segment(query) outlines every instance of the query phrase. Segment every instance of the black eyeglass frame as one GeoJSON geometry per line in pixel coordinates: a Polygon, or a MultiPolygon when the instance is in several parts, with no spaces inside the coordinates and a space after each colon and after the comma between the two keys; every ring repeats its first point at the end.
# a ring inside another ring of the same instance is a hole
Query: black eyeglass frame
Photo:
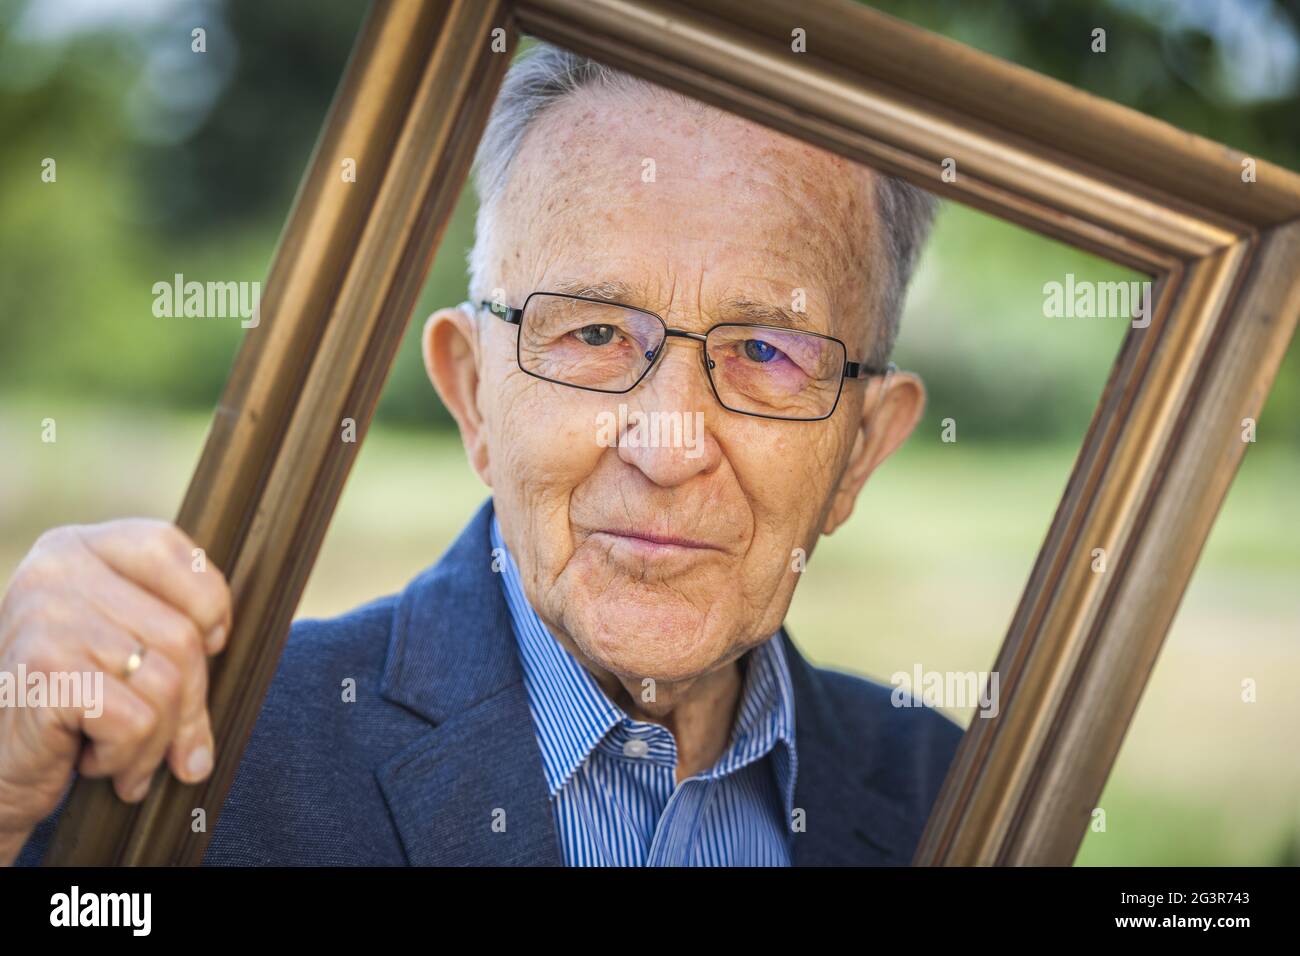
{"type": "Polygon", "coordinates": [[[521,308],[502,306],[503,312],[491,301],[480,300],[479,307],[517,327],[516,361],[521,371],[540,380],[578,389],[608,394],[625,394],[637,387],[657,364],[670,337],[680,337],[698,341],[703,345],[700,350],[705,373],[715,398],[722,407],[734,413],[772,420],[804,422],[822,421],[831,417],[838,406],[846,379],[862,380],[896,371],[896,367],[891,361],[883,367],[872,367],[865,363],[847,360],[848,349],[844,342],[836,337],[801,329],[793,330],[787,327],[748,323],[725,322],[713,325],[703,333],[669,327],[660,315],[649,310],[595,297],[538,290],[529,294],[521,308]],[[626,389],[606,389],[584,386],[547,377],[525,368],[521,356],[522,320],[529,303],[536,296],[565,298],[615,307],[649,316],[658,321],[664,331],[664,336],[644,370],[626,389]],[[846,359],[840,375],[835,399],[830,410],[824,415],[814,418],[767,415],[736,408],[727,404],[721,397],[711,373],[715,364],[703,346],[709,334],[720,328],[749,328],[782,332],[795,331],[830,341],[839,345],[846,359]]]}

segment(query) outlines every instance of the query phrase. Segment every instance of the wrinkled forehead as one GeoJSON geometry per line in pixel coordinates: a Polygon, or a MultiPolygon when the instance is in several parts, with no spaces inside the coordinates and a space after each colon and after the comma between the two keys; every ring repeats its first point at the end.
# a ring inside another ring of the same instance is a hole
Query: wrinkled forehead
{"type": "Polygon", "coordinates": [[[687,310],[734,298],[767,298],[788,304],[802,292],[808,314],[832,333],[856,338],[871,311],[866,303],[875,246],[873,174],[864,167],[743,119],[666,92],[645,87],[629,90],[582,90],[551,107],[530,129],[517,155],[496,226],[496,246],[506,282],[532,290],[549,277],[590,276],[590,282],[609,281],[647,290],[643,307],[687,310]]]}

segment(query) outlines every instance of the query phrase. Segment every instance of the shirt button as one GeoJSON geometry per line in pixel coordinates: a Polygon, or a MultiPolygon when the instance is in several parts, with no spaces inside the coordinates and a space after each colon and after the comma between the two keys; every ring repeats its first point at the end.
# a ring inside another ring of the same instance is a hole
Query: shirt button
{"type": "Polygon", "coordinates": [[[646,756],[649,750],[649,746],[644,739],[636,738],[631,738],[626,741],[623,746],[623,753],[626,757],[635,758],[641,758],[646,756]]]}

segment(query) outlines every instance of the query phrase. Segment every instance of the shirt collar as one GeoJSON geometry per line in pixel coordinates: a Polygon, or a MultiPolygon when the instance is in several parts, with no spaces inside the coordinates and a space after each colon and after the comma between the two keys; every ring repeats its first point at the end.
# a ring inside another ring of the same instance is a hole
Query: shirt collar
{"type": "MultiPolygon", "coordinates": [[[[550,793],[553,798],[613,728],[631,719],[604,691],[590,674],[553,636],[526,599],[518,569],[504,542],[495,513],[491,521],[492,566],[501,573],[502,585],[519,649],[529,706],[550,793]]],[[[779,632],[745,654],[745,672],[740,703],[728,748],[705,776],[716,779],[729,774],[773,751],[777,781],[788,815],[792,812],[796,765],[793,690],[789,669],[779,632]]]]}

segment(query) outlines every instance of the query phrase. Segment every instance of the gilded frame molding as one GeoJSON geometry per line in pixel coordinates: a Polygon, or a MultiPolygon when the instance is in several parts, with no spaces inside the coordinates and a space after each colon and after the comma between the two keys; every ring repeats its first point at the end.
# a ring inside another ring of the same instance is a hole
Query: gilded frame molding
{"type": "Polygon", "coordinates": [[[191,787],[161,773],[143,804],[123,805],[105,781],[78,781],[46,863],[198,864],[209,834],[190,831],[191,809],[206,806],[211,832],[277,664],[295,607],[359,445],[338,442],[338,421],[350,416],[365,430],[521,30],[579,51],[1150,275],[1156,280],[1151,324],[1129,330],[994,667],[1002,680],[1000,716],[971,723],[943,787],[914,861],[918,864],[1070,864],[1216,514],[1243,456],[1242,419],[1257,418],[1300,316],[1300,176],[844,0],[378,0],[363,27],[285,228],[265,287],[261,325],[247,333],[177,521],[233,582],[235,631],[211,673],[210,701],[218,747],[216,768],[206,783],[191,787]],[[337,172],[344,157],[357,159],[358,182],[344,184],[337,172]],[[1091,552],[1100,546],[1110,557],[1105,574],[1091,571],[1091,552]],[[941,161],[956,159],[956,182],[940,180],[941,161]],[[795,28],[805,30],[806,53],[791,50],[795,28]],[[1255,181],[1242,181],[1246,159],[1254,161],[1255,181]]]}

